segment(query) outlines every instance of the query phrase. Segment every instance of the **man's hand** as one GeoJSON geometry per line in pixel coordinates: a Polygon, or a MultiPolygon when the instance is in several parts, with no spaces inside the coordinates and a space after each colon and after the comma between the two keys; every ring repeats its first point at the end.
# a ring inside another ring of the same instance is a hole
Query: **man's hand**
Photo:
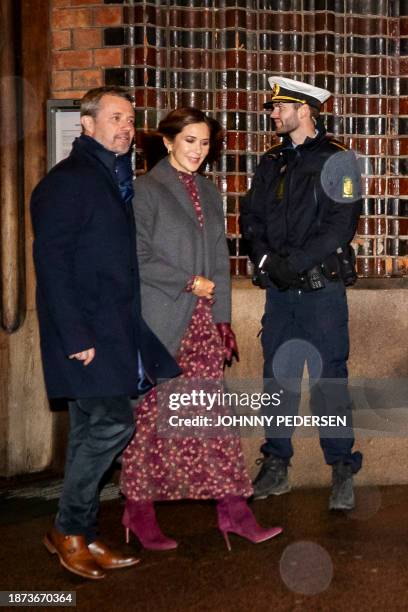
{"type": "Polygon", "coordinates": [[[279,289],[284,290],[290,287],[293,283],[299,279],[299,275],[291,269],[287,259],[282,257],[275,253],[269,253],[260,260],[260,269],[268,273],[271,280],[279,289]]]}
{"type": "Polygon", "coordinates": [[[198,297],[202,297],[212,301],[214,298],[215,283],[208,279],[202,276],[196,276],[192,288],[192,293],[198,297]]]}
{"type": "Polygon", "coordinates": [[[75,354],[70,355],[68,359],[76,359],[80,361],[83,361],[83,365],[85,366],[89,365],[94,358],[95,356],[95,348],[90,348],[75,354]]]}

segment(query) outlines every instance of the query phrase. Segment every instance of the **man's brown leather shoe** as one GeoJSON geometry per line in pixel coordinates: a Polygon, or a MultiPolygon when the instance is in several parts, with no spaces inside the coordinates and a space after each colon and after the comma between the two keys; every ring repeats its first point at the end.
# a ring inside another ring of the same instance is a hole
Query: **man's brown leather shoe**
{"type": "Polygon", "coordinates": [[[98,565],[104,570],[113,569],[119,569],[133,566],[139,563],[140,559],[130,556],[126,556],[121,553],[112,550],[105,544],[99,541],[95,541],[88,545],[88,549],[98,565]]]}
{"type": "Polygon", "coordinates": [[[88,549],[85,538],[78,535],[64,535],[52,527],[51,531],[47,532],[43,540],[44,545],[51,554],[57,554],[61,563],[68,571],[89,579],[103,579],[105,575],[88,549]]]}

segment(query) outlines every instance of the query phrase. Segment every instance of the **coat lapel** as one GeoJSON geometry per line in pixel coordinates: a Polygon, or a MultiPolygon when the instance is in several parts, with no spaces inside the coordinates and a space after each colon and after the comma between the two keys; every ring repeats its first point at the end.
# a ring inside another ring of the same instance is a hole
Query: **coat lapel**
{"type": "Polygon", "coordinates": [[[208,249],[213,249],[213,246],[216,242],[219,230],[219,221],[217,218],[217,210],[219,206],[219,201],[214,199],[214,194],[213,190],[209,188],[209,180],[200,175],[197,178],[197,183],[200,202],[204,218],[203,236],[204,250],[204,275],[210,278],[211,272],[211,267],[210,263],[212,254],[208,249]]]}
{"type": "Polygon", "coordinates": [[[179,180],[175,170],[171,166],[167,158],[162,160],[151,170],[150,175],[156,180],[164,185],[172,194],[197,227],[199,227],[199,223],[197,217],[192,201],[186,189],[180,180],[179,180]]]}
{"type": "Polygon", "coordinates": [[[197,177],[197,184],[200,201],[201,206],[204,218],[204,227],[208,232],[214,224],[215,219],[214,215],[216,211],[216,206],[218,206],[218,202],[215,202],[212,191],[208,189],[207,185],[209,180],[199,174],[197,177]]]}

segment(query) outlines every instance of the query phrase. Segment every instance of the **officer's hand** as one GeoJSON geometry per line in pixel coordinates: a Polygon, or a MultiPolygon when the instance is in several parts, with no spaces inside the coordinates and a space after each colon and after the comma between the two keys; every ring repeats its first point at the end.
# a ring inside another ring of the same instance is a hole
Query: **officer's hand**
{"type": "Polygon", "coordinates": [[[266,271],[273,282],[278,288],[283,290],[289,288],[293,283],[299,279],[298,274],[291,268],[287,259],[280,256],[275,253],[269,253],[262,263],[262,270],[266,271]]]}
{"type": "Polygon", "coordinates": [[[262,289],[266,289],[271,286],[269,274],[265,271],[261,270],[257,267],[256,267],[253,274],[252,279],[252,283],[256,286],[260,287],[262,289]]]}

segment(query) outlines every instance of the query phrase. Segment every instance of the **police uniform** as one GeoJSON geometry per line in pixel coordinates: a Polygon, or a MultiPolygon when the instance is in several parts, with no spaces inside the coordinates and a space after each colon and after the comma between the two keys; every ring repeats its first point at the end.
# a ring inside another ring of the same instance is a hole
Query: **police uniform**
{"type": "MultiPolygon", "coordinates": [[[[281,405],[274,414],[296,415],[299,407],[301,380],[305,362],[307,362],[311,387],[311,411],[317,415],[347,416],[347,427],[320,429],[320,442],[327,464],[345,469],[349,479],[361,468],[362,455],[351,451],[354,443],[351,419],[350,399],[347,388],[347,363],[349,347],[347,302],[341,262],[355,233],[361,206],[358,169],[354,155],[341,144],[327,135],[321,124],[314,136],[295,146],[288,134],[277,144],[264,154],[256,171],[250,191],[243,200],[241,211],[242,234],[247,241],[259,284],[266,288],[266,305],[262,323],[265,390],[271,393],[283,391],[281,405]]],[[[290,490],[286,478],[289,461],[293,453],[291,438],[293,428],[266,430],[266,442],[261,448],[266,462],[254,483],[255,497],[262,498],[290,490]],[[280,467],[283,480],[277,487],[268,485],[268,468],[280,467]]],[[[297,102],[318,108],[331,95],[328,91],[289,79],[272,77],[269,81],[273,89],[272,101],[264,106],[269,109],[277,102],[297,102]]],[[[352,507],[354,503],[349,487],[349,498],[344,507],[352,507]]]]}

